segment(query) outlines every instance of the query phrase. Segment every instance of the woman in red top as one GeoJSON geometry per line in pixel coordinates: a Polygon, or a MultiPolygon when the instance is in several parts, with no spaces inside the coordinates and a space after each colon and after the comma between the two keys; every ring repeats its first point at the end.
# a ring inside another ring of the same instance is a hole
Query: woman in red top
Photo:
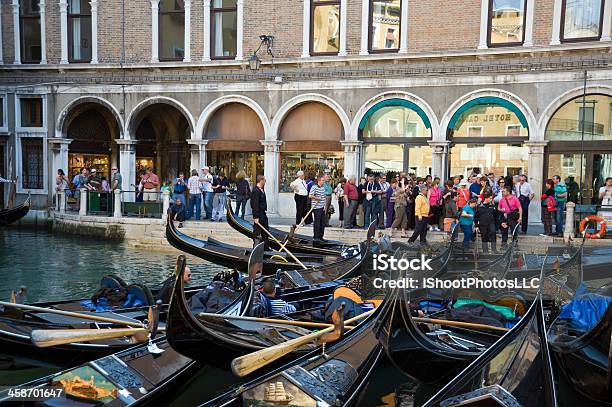
{"type": "Polygon", "coordinates": [[[469,202],[471,195],[469,188],[467,188],[467,182],[466,180],[462,180],[459,184],[459,188],[457,191],[457,206],[458,210],[460,210],[469,202]]]}
{"type": "Polygon", "coordinates": [[[554,183],[552,179],[547,179],[545,182],[545,190],[541,197],[542,214],[542,218],[544,226],[544,232],[541,236],[552,236],[552,222],[553,214],[557,211],[557,207],[556,202],[554,198],[554,183]]]}
{"type": "Polygon", "coordinates": [[[427,197],[429,202],[430,208],[430,219],[431,225],[430,230],[436,231],[440,231],[439,225],[442,209],[442,192],[439,186],[440,179],[436,177],[432,182],[431,186],[428,190],[427,197]]]}
{"type": "Polygon", "coordinates": [[[508,234],[514,230],[515,226],[521,222],[522,214],[522,207],[517,197],[511,194],[511,189],[507,187],[502,190],[502,197],[498,205],[498,210],[501,215],[501,223],[502,245],[507,245],[508,234]]]}

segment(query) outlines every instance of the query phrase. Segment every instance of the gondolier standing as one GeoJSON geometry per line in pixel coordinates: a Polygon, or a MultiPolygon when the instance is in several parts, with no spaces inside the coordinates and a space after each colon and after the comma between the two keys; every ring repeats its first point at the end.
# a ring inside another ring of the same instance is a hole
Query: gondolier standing
{"type": "Polygon", "coordinates": [[[256,185],[253,189],[251,197],[251,205],[254,224],[253,233],[254,246],[263,240],[265,249],[268,250],[269,245],[267,233],[261,231],[261,227],[269,230],[268,218],[266,213],[267,209],[267,202],[264,189],[266,181],[265,177],[262,175],[258,175],[256,185]]]}
{"type": "Polygon", "coordinates": [[[323,237],[326,224],[326,216],[325,212],[326,198],[326,192],[324,184],[324,177],[318,176],[316,185],[311,187],[309,196],[313,210],[314,216],[314,236],[313,245],[315,246],[325,241],[323,237]]]}
{"type": "Polygon", "coordinates": [[[294,198],[296,206],[296,225],[302,224],[301,223],[306,214],[306,211],[308,195],[307,183],[304,179],[304,172],[300,170],[297,173],[297,177],[290,185],[294,193],[294,198]]]}

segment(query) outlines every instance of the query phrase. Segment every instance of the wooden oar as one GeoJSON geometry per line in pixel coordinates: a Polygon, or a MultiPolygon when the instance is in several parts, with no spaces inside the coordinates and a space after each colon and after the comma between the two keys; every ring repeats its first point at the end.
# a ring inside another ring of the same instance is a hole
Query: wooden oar
{"type": "Polygon", "coordinates": [[[127,336],[131,336],[135,342],[143,342],[148,338],[149,332],[146,328],[124,328],[122,329],[69,329],[55,330],[51,329],[47,330],[33,330],[31,333],[31,340],[34,345],[42,348],[78,342],[103,340],[104,339],[112,339],[127,336]]]}
{"type": "Polygon", "coordinates": [[[424,323],[428,323],[449,326],[453,326],[465,328],[479,329],[488,330],[493,330],[497,331],[506,332],[510,330],[508,328],[492,326],[483,324],[463,322],[461,321],[455,321],[439,319],[421,318],[417,317],[413,317],[412,320],[416,322],[424,323]]]}
{"type": "Polygon", "coordinates": [[[267,229],[260,225],[259,228],[263,231],[277,243],[290,257],[304,269],[307,269],[307,267],[285,247],[284,246],[281,242],[272,235],[267,229]]]}
{"type": "MultiPolygon", "coordinates": [[[[212,318],[232,320],[240,321],[244,321],[259,322],[269,324],[277,324],[282,325],[297,326],[309,328],[326,328],[335,326],[332,324],[292,320],[277,319],[267,318],[260,318],[244,316],[230,315],[219,314],[209,313],[201,313],[197,316],[205,318],[212,318]]],[[[346,326],[344,327],[348,329],[353,327],[346,326]]]]}
{"type": "Polygon", "coordinates": [[[279,251],[278,249],[279,252],[285,250],[285,246],[292,240],[296,230],[304,225],[305,219],[309,216],[313,209],[313,207],[311,207],[307,214],[302,218],[301,222],[297,225],[292,225],[284,243],[280,246],[279,251]]]}
{"type": "Polygon", "coordinates": [[[99,316],[91,314],[84,314],[75,312],[65,311],[23,304],[17,304],[1,301],[0,302],[0,306],[16,308],[31,311],[50,313],[71,317],[91,320],[109,323],[131,327],[138,327],[142,328],[143,324],[140,322],[134,322],[99,316]]]}
{"type": "MultiPolygon", "coordinates": [[[[322,335],[334,331],[335,327],[331,326],[320,331],[309,334],[245,355],[234,359],[231,364],[232,370],[236,376],[242,377],[247,375],[293,351],[307,344],[318,340],[322,335]]],[[[368,316],[372,314],[375,310],[370,310],[345,321],[345,324],[350,324],[368,316]]]]}

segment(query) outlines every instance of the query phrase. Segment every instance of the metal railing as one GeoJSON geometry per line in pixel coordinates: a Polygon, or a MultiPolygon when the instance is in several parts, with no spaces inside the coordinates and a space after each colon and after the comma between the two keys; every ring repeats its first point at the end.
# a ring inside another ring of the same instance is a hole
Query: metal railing
{"type": "Polygon", "coordinates": [[[553,118],[549,122],[548,126],[547,131],[581,133],[584,127],[584,132],[589,135],[591,134],[595,135],[600,136],[604,134],[604,124],[592,122],[586,122],[578,120],[570,119],[553,118]]]}

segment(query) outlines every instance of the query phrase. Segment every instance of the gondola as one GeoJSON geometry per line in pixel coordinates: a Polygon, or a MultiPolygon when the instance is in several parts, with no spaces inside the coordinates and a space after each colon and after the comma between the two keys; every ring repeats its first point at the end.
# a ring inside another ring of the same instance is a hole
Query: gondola
{"type": "MultiPolygon", "coordinates": [[[[396,289],[389,299],[394,310],[387,314],[387,318],[378,322],[377,331],[379,339],[391,361],[408,376],[421,382],[432,383],[444,381],[458,373],[499,339],[501,332],[449,327],[438,328],[415,322],[411,313],[410,303],[417,304],[423,301],[435,301],[443,303],[460,298],[471,300],[483,300],[491,304],[505,306],[515,311],[517,317],[523,315],[539,290],[496,290],[484,289],[458,290],[442,293],[421,289],[410,291],[401,292],[396,289]]],[[[582,249],[573,258],[548,274],[543,284],[555,287],[566,295],[571,295],[581,281],[582,271],[582,249]]],[[[505,271],[502,262],[489,270],[479,270],[481,277],[494,276],[493,271],[498,270],[504,274],[507,270],[507,262],[505,271]]],[[[445,309],[433,314],[432,318],[438,318],[445,309]]],[[[544,269],[544,264],[541,268],[541,274],[544,269]]]]}
{"type": "Polygon", "coordinates": [[[323,406],[351,406],[359,404],[359,394],[367,383],[379,359],[383,353],[371,329],[377,314],[383,310],[384,303],[376,313],[369,316],[354,329],[344,333],[344,337],[323,349],[318,348],[266,374],[261,375],[249,382],[243,384],[205,403],[201,407],[236,407],[262,405],[323,406]]]}
{"type": "MultiPolygon", "coordinates": [[[[306,235],[285,232],[270,226],[269,231],[276,239],[283,243],[290,237],[286,245],[287,249],[293,252],[308,254],[339,256],[346,247],[351,246],[339,241],[327,241],[318,245],[313,245],[314,238],[306,235]]],[[[250,238],[253,238],[253,224],[235,215],[231,205],[231,199],[228,197],[226,204],[227,222],[237,231],[250,238]]],[[[275,249],[279,249],[279,245],[271,239],[270,246],[275,249]]]]}
{"type": "Polygon", "coordinates": [[[30,209],[31,203],[31,199],[29,195],[25,202],[18,206],[14,208],[10,209],[0,209],[0,226],[6,226],[18,221],[27,215],[30,209]]]}
{"type": "MultiPolygon", "coordinates": [[[[64,368],[126,349],[133,345],[125,339],[114,339],[93,343],[74,343],[46,348],[36,347],[32,342],[30,336],[31,332],[36,329],[69,329],[97,327],[103,328],[110,325],[89,320],[43,312],[24,312],[16,308],[6,306],[0,313],[0,359],[21,365],[44,366],[64,368]]],[[[147,316],[148,306],[153,304],[157,290],[151,290],[139,284],[126,285],[120,278],[110,275],[103,277],[101,281],[101,287],[113,287],[119,285],[124,286],[130,295],[139,297],[143,306],[116,308],[103,312],[95,312],[95,308],[84,304],[88,299],[35,303],[30,305],[42,308],[50,308],[55,310],[81,313],[137,322],[143,321],[147,316]]],[[[194,287],[187,290],[186,294],[188,297],[205,287],[194,287]]],[[[162,309],[162,321],[165,317],[164,313],[166,310],[162,309]]]]}
{"type": "MultiPolygon", "coordinates": [[[[166,324],[168,340],[173,348],[187,357],[227,369],[229,360],[244,353],[264,348],[308,332],[304,328],[284,325],[280,319],[278,324],[249,320],[226,320],[202,314],[193,314],[186,298],[182,293],[182,279],[177,277],[166,324]]],[[[284,289],[277,297],[295,305],[298,311],[283,316],[284,319],[310,320],[309,316],[311,312],[320,311],[336,289],[344,284],[345,280],[336,280],[295,288],[284,289]]],[[[243,309],[241,315],[268,317],[264,295],[259,293],[253,300],[251,309],[243,309]]],[[[303,353],[310,349],[306,348],[299,351],[303,353]]]]}
{"type": "Polygon", "coordinates": [[[541,294],[539,295],[518,324],[495,343],[424,404],[424,407],[479,406],[494,406],[555,407],[558,403],[550,356],[547,342],[544,311],[541,294]]]}
{"type": "MultiPolygon", "coordinates": [[[[249,255],[253,249],[233,246],[218,242],[212,238],[206,241],[190,237],[178,231],[169,215],[166,225],[166,238],[171,245],[181,251],[194,255],[210,262],[242,271],[246,271],[249,255]]],[[[362,244],[354,253],[348,255],[346,259],[338,255],[326,256],[303,256],[301,260],[305,266],[326,274],[335,269],[349,270],[359,264],[365,257],[366,244],[362,244]]],[[[301,269],[301,266],[284,252],[266,252],[264,262],[264,273],[269,274],[275,273],[279,270],[292,270],[301,269]]],[[[375,232],[375,226],[371,226],[368,232],[366,241],[371,241],[375,232]]]]}

